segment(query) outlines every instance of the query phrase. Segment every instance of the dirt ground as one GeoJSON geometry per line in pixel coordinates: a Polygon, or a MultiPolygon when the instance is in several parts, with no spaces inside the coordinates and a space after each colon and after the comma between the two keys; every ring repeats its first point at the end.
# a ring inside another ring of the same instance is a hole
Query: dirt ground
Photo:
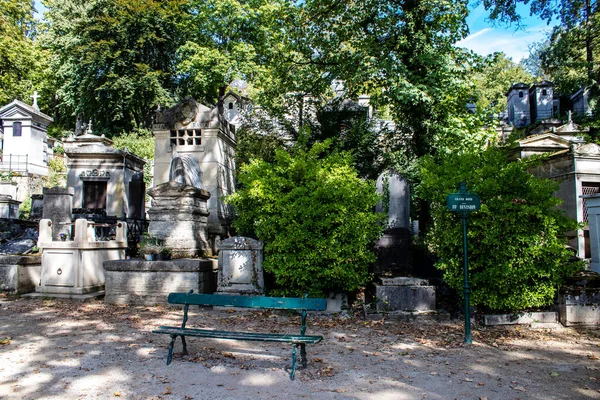
{"type": "MultiPolygon", "coordinates": [[[[600,329],[575,329],[535,330],[529,328],[473,327],[473,345],[465,346],[462,321],[406,323],[386,320],[368,321],[350,316],[310,314],[308,333],[324,335],[324,342],[307,347],[308,369],[298,368],[295,382],[289,379],[288,373],[291,362],[291,346],[287,344],[188,338],[188,356],[181,355],[181,342],[177,342],[174,360],[170,366],[165,366],[169,336],[150,333],[158,325],[180,325],[182,314],[181,309],[164,307],[139,307],[106,305],[101,301],[86,303],[53,300],[0,298],[0,399],[355,399],[359,400],[422,399],[600,399],[600,329]]],[[[193,308],[188,325],[223,330],[246,330],[299,333],[299,317],[290,313],[216,310],[193,308]]]]}

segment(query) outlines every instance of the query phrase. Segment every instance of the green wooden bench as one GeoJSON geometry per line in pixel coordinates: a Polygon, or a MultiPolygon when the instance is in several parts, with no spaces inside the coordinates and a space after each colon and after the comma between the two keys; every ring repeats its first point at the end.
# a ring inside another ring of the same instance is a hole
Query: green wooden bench
{"type": "Polygon", "coordinates": [[[177,337],[181,337],[183,348],[183,353],[187,354],[185,336],[253,341],[288,342],[293,345],[292,356],[292,365],[290,377],[293,381],[295,376],[297,348],[301,347],[302,367],[307,367],[306,344],[312,344],[320,342],[323,338],[322,336],[313,336],[305,335],[307,311],[321,311],[326,309],[327,303],[326,299],[308,298],[296,298],[226,295],[195,294],[191,293],[169,293],[168,298],[168,304],[184,304],[183,320],[181,327],[161,326],[152,333],[171,335],[171,340],[167,360],[167,365],[171,364],[174,344],[177,337]],[[188,309],[190,305],[232,307],[237,307],[261,309],[298,310],[302,311],[300,335],[269,333],[220,331],[215,330],[186,328],[186,323],[188,319],[188,309]]]}

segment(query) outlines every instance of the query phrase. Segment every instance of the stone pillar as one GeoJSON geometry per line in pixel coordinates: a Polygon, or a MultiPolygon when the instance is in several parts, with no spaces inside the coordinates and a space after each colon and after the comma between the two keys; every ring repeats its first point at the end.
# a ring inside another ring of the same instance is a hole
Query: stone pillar
{"type": "Polygon", "coordinates": [[[412,269],[410,264],[409,249],[411,237],[410,228],[410,188],[407,180],[393,170],[389,170],[381,174],[377,180],[377,191],[383,198],[376,207],[376,212],[382,212],[387,214],[387,224],[383,236],[376,242],[375,251],[377,255],[377,260],[373,273],[380,274],[407,275],[411,273],[412,269]]]}
{"type": "Polygon", "coordinates": [[[51,220],[49,219],[42,219],[39,224],[39,228],[38,243],[45,243],[52,242],[52,230],[53,232],[52,225],[53,225],[51,220]]]}
{"type": "Polygon", "coordinates": [[[150,222],[148,230],[150,235],[163,241],[165,246],[171,249],[174,255],[181,257],[200,257],[212,255],[211,247],[209,246],[207,228],[208,215],[207,202],[211,195],[208,191],[179,183],[175,182],[168,182],[149,189],[148,193],[152,198],[152,206],[148,212],[150,222]]]}
{"type": "Polygon", "coordinates": [[[70,237],[71,228],[70,224],[71,222],[73,203],[73,198],[74,192],[73,188],[67,188],[56,187],[52,188],[43,188],[44,201],[42,215],[42,219],[49,219],[52,221],[54,228],[52,232],[52,240],[60,240],[59,233],[65,233],[70,237]]]}
{"type": "Polygon", "coordinates": [[[584,198],[588,214],[589,234],[591,257],[590,269],[595,272],[600,273],[600,194],[594,194],[592,195],[584,195],[579,197],[584,198]]]}
{"type": "Polygon", "coordinates": [[[32,220],[36,221],[41,219],[43,214],[43,195],[41,194],[35,194],[31,195],[31,197],[32,202],[30,215],[29,219],[32,220]]]}
{"type": "Polygon", "coordinates": [[[218,284],[217,291],[220,292],[258,294],[262,294],[264,290],[264,277],[262,264],[263,260],[263,242],[253,239],[245,237],[232,237],[220,242],[220,246],[218,266],[218,284]]]}

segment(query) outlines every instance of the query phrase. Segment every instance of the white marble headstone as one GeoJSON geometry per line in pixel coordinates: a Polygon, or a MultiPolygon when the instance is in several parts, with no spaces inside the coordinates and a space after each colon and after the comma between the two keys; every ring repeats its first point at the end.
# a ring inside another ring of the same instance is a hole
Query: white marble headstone
{"type": "Polygon", "coordinates": [[[217,292],[250,293],[262,293],[264,289],[264,282],[262,262],[263,260],[263,243],[254,239],[243,237],[233,237],[220,242],[219,246],[218,277],[217,292]]]}

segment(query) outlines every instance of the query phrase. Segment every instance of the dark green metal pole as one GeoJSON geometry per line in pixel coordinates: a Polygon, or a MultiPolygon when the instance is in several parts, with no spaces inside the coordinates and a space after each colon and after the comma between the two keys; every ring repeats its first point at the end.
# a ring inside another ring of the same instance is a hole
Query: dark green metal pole
{"type": "Polygon", "coordinates": [[[470,312],[470,293],[468,273],[468,264],[467,241],[467,221],[468,215],[467,211],[462,213],[463,237],[463,244],[464,266],[464,290],[465,312],[465,338],[464,343],[468,344],[472,344],[471,335],[470,312]]]}

